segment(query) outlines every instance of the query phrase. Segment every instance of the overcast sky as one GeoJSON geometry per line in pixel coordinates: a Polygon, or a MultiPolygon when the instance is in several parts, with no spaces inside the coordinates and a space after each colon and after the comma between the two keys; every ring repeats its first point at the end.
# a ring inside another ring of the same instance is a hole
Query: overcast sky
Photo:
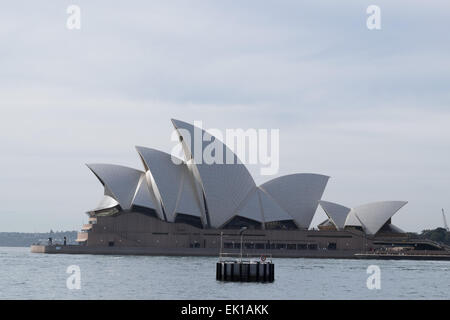
{"type": "MultiPolygon", "coordinates": [[[[86,211],[95,207],[102,197],[103,188],[84,163],[105,162],[142,168],[134,146],[139,145],[171,151],[171,117],[187,121],[202,120],[205,128],[280,128],[280,175],[299,172],[323,173],[331,177],[323,199],[351,207],[377,200],[406,200],[410,202],[393,219],[394,224],[405,230],[414,231],[442,226],[441,208],[447,208],[450,221],[450,7],[448,1],[289,1],[122,1],[15,1],[3,3],[0,13],[0,207],[0,231],[78,230],[87,219],[86,211]],[[366,8],[372,4],[380,5],[382,29],[369,31],[366,26],[366,8]],[[66,29],[67,7],[72,3],[81,7],[81,30],[66,29]]],[[[252,166],[251,170],[258,184],[271,179],[252,166]]],[[[314,224],[326,219],[319,207],[314,224]]]]}

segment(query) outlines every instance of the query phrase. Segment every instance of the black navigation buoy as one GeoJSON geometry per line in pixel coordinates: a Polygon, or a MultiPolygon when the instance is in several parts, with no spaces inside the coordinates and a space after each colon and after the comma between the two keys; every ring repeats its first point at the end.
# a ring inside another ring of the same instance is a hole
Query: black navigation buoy
{"type": "Polygon", "coordinates": [[[240,261],[219,261],[216,265],[216,279],[219,281],[226,281],[249,282],[274,282],[274,274],[275,270],[273,262],[262,262],[240,261]]]}

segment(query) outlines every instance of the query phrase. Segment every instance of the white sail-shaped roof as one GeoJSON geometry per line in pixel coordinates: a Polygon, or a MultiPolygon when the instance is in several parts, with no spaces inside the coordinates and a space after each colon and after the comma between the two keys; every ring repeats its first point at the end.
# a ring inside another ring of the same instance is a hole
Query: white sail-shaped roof
{"type": "Polygon", "coordinates": [[[259,195],[261,203],[263,216],[265,222],[285,221],[290,220],[294,220],[285,210],[281,208],[273,198],[263,190],[260,188],[258,188],[259,195]]]}
{"type": "Polygon", "coordinates": [[[260,187],[275,199],[278,204],[293,218],[298,227],[308,229],[318,206],[318,202],[322,196],[328,181],[329,177],[327,176],[315,174],[293,174],[276,178],[261,185],[260,187]]]}
{"type": "Polygon", "coordinates": [[[105,164],[88,164],[87,166],[96,176],[105,187],[105,194],[115,199],[120,205],[123,210],[128,210],[131,208],[136,190],[143,172],[135,169],[119,165],[105,164]]]}
{"type": "Polygon", "coordinates": [[[258,193],[258,189],[256,186],[254,189],[242,203],[235,213],[235,215],[256,221],[262,223],[264,222],[262,214],[261,205],[258,193]]]}
{"type": "Polygon", "coordinates": [[[362,227],[362,225],[355,213],[356,212],[352,209],[348,214],[344,224],[344,226],[351,226],[358,227],[362,227]]]}
{"type": "Polygon", "coordinates": [[[200,217],[204,225],[206,225],[206,218],[203,217],[202,206],[200,199],[196,190],[195,182],[192,174],[186,164],[181,165],[183,173],[182,175],[182,179],[180,183],[180,192],[178,196],[176,211],[177,214],[185,214],[200,217]]]}
{"type": "Polygon", "coordinates": [[[96,211],[108,209],[112,208],[120,204],[112,197],[108,195],[104,195],[104,196],[96,208],[90,211],[96,211]]]}
{"type": "Polygon", "coordinates": [[[172,157],[170,154],[154,149],[142,147],[135,147],[140,155],[146,169],[153,181],[151,184],[154,189],[157,189],[156,195],[163,207],[167,221],[174,222],[177,213],[181,213],[201,217],[200,203],[196,196],[192,180],[192,176],[187,166],[181,159],[177,159],[180,164],[176,164],[172,161],[172,157]]]}
{"type": "Polygon", "coordinates": [[[255,187],[255,188],[247,197],[238,208],[235,213],[235,216],[238,216],[250,219],[261,223],[278,221],[282,221],[293,220],[293,219],[285,210],[280,207],[274,199],[263,190],[259,187],[255,187]]]}
{"type": "Polygon", "coordinates": [[[180,167],[172,162],[169,154],[155,149],[147,148],[137,146],[136,148],[145,165],[146,169],[148,169],[155,182],[157,190],[156,195],[162,197],[159,199],[162,203],[166,217],[169,222],[173,222],[175,218],[175,211],[178,193],[179,193],[179,188],[182,177],[182,173],[180,167]]]}
{"type": "Polygon", "coordinates": [[[233,152],[222,142],[205,131],[190,124],[179,120],[172,120],[174,126],[182,141],[183,148],[187,161],[192,160],[193,165],[195,166],[194,175],[201,186],[206,202],[210,226],[217,228],[222,226],[231,219],[242,202],[256,186],[252,177],[247,169],[233,152]],[[211,163],[206,163],[203,158],[203,152],[208,149],[213,142],[218,161],[211,163]],[[197,140],[193,137],[200,137],[197,140]]]}
{"type": "Polygon", "coordinates": [[[377,233],[384,224],[399,210],[408,203],[405,201],[385,201],[379,202],[371,203],[356,207],[352,209],[357,217],[361,223],[364,229],[367,234],[373,234],[377,233]]]}
{"type": "Polygon", "coordinates": [[[136,147],[145,167],[145,172],[124,166],[105,164],[91,164],[87,165],[104,186],[104,197],[96,210],[108,209],[119,205],[124,210],[131,210],[133,205],[154,209],[161,219],[175,223],[177,214],[190,215],[200,218],[204,226],[220,228],[237,216],[263,223],[291,220],[300,228],[309,228],[319,202],[333,224],[340,230],[347,226],[361,226],[367,234],[375,234],[381,229],[398,231],[399,229],[391,224],[384,226],[397,211],[407,203],[403,201],[389,201],[367,204],[352,209],[333,203],[320,200],[329,179],[328,176],[313,174],[295,174],[283,176],[269,181],[257,187],[247,168],[225,144],[202,129],[182,121],[172,120],[181,141],[186,160],[176,159],[169,154],[150,148],[136,147]]]}
{"type": "Polygon", "coordinates": [[[340,230],[344,228],[347,217],[351,209],[341,205],[334,203],[326,201],[319,201],[320,206],[321,206],[329,218],[331,222],[335,225],[338,230],[340,230]]]}
{"type": "Polygon", "coordinates": [[[154,198],[152,201],[151,190],[147,184],[147,180],[144,172],[141,176],[132,204],[138,206],[154,209],[156,209],[156,207],[154,203],[154,198]]]}

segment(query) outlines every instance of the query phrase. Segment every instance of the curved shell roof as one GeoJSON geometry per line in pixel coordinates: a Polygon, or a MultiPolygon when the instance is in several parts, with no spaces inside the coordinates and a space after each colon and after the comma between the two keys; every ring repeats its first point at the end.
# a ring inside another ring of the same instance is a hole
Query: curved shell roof
{"type": "Polygon", "coordinates": [[[206,225],[206,219],[204,216],[201,203],[196,190],[195,182],[191,173],[185,164],[183,167],[183,176],[182,180],[180,184],[180,192],[178,196],[178,200],[176,210],[176,214],[184,214],[189,215],[196,216],[200,217],[204,225],[206,225]]]}
{"type": "Polygon", "coordinates": [[[269,181],[261,185],[260,188],[267,192],[277,203],[282,208],[289,214],[300,228],[309,228],[318,206],[318,203],[322,196],[328,181],[329,177],[327,176],[315,174],[292,174],[290,175],[282,176],[269,181]]]}
{"type": "Polygon", "coordinates": [[[166,218],[170,222],[174,222],[177,213],[181,213],[201,217],[201,211],[199,201],[196,196],[194,186],[190,180],[192,180],[191,174],[185,163],[180,159],[175,159],[180,164],[175,164],[170,154],[151,148],[139,147],[135,147],[140,155],[146,169],[150,173],[155,185],[153,188],[157,188],[156,194],[162,204],[166,218]]]}
{"type": "Polygon", "coordinates": [[[207,132],[188,123],[177,120],[172,120],[174,126],[182,140],[183,149],[187,160],[192,160],[193,167],[195,165],[194,175],[202,187],[202,191],[206,200],[210,226],[217,228],[222,226],[233,217],[235,212],[239,206],[256,186],[252,177],[247,169],[230,149],[218,139],[213,137],[207,132]],[[212,142],[214,144],[216,154],[222,155],[218,162],[209,163],[205,163],[203,156],[204,151],[211,147],[212,142]],[[233,161],[227,161],[227,157],[232,158],[233,161]],[[194,137],[200,137],[200,139],[194,139],[194,137]]]}
{"type": "Polygon", "coordinates": [[[321,206],[331,221],[336,227],[339,231],[340,230],[344,228],[348,213],[352,210],[351,209],[341,205],[334,203],[326,201],[319,201],[320,206],[321,206]]]}
{"type": "Polygon", "coordinates": [[[96,208],[90,211],[96,211],[113,208],[114,207],[120,204],[112,197],[108,195],[104,195],[104,196],[96,208]]]}
{"type": "Polygon", "coordinates": [[[281,208],[273,198],[263,190],[260,188],[258,188],[258,191],[261,203],[262,209],[263,218],[266,223],[269,222],[279,221],[294,220],[285,210],[281,208]]]}
{"type": "Polygon", "coordinates": [[[384,224],[400,209],[408,203],[405,201],[385,201],[381,202],[378,202],[366,204],[352,209],[355,213],[362,225],[367,234],[373,234],[377,233],[384,224]]]}
{"type": "Polygon", "coordinates": [[[234,214],[243,217],[262,223],[264,222],[262,214],[260,199],[258,193],[258,188],[255,187],[254,189],[242,203],[242,204],[237,210],[234,214]]]}
{"type": "Polygon", "coordinates": [[[401,201],[390,201],[371,203],[351,209],[332,202],[320,201],[330,177],[317,174],[294,174],[278,177],[257,187],[247,168],[226,145],[202,129],[182,121],[171,120],[180,138],[186,158],[186,163],[164,152],[150,148],[136,147],[145,167],[145,172],[124,166],[105,164],[88,164],[89,169],[93,172],[104,186],[105,196],[96,210],[105,209],[119,205],[124,210],[129,210],[134,205],[155,209],[161,219],[174,222],[178,213],[200,217],[204,225],[215,228],[221,228],[234,217],[239,216],[263,223],[288,220],[293,220],[298,227],[307,229],[310,225],[319,203],[337,229],[342,229],[346,226],[360,226],[369,234],[376,234],[394,214],[408,202],[401,201]],[[219,162],[205,163],[204,153],[208,154],[219,162]]]}
{"type": "Polygon", "coordinates": [[[356,215],[354,210],[351,210],[348,214],[345,221],[344,226],[351,226],[362,227],[362,225],[361,223],[356,215]]]}
{"type": "Polygon", "coordinates": [[[294,220],[284,209],[282,209],[272,197],[259,187],[255,187],[255,188],[240,205],[233,216],[238,216],[246,218],[262,223],[278,221],[294,220]]]}
{"type": "Polygon", "coordinates": [[[135,193],[143,172],[135,169],[119,165],[105,164],[87,164],[88,167],[96,176],[105,187],[105,193],[115,199],[120,205],[123,210],[128,210],[131,208],[135,193]]]}
{"type": "Polygon", "coordinates": [[[147,183],[146,176],[144,172],[141,176],[138,186],[136,190],[134,198],[132,204],[138,206],[154,209],[158,208],[154,204],[156,199],[152,199],[152,195],[151,197],[152,192],[147,183]]]}

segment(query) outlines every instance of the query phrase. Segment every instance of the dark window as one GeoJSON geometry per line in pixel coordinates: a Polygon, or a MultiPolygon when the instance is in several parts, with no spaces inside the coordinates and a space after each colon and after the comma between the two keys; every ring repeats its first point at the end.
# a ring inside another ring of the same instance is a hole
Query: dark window
{"type": "Polygon", "coordinates": [[[263,243],[256,243],[255,246],[256,249],[264,249],[265,248],[265,244],[263,243]]]}
{"type": "Polygon", "coordinates": [[[114,246],[114,241],[109,241],[108,244],[109,248],[110,247],[114,246]]]}
{"type": "Polygon", "coordinates": [[[364,232],[363,228],[359,226],[346,226],[345,229],[356,230],[364,232]]]}
{"type": "Polygon", "coordinates": [[[249,229],[261,229],[261,223],[258,222],[250,219],[238,216],[236,216],[229,222],[227,224],[224,228],[225,229],[240,229],[244,227],[246,227],[249,229]]]}
{"type": "Polygon", "coordinates": [[[102,210],[96,211],[95,214],[96,217],[116,216],[117,215],[123,211],[119,205],[116,206],[111,208],[110,208],[102,210]]]}
{"type": "Polygon", "coordinates": [[[297,250],[306,250],[307,248],[307,244],[297,244],[297,250]]]}
{"type": "Polygon", "coordinates": [[[318,249],[318,245],[316,244],[308,244],[308,249],[311,250],[317,250],[318,249]]]}
{"type": "Polygon", "coordinates": [[[175,223],[183,223],[199,228],[203,228],[203,226],[200,217],[197,217],[190,215],[178,213],[176,216],[175,221],[175,223]]]}
{"type": "Polygon", "coordinates": [[[337,243],[328,243],[327,249],[330,250],[336,250],[337,248],[337,243]]]}
{"type": "Polygon", "coordinates": [[[298,229],[297,225],[292,221],[294,220],[285,220],[281,221],[277,221],[266,223],[265,226],[267,230],[296,230],[298,229]]]}
{"type": "Polygon", "coordinates": [[[290,250],[295,250],[296,248],[296,244],[287,244],[287,249],[290,250]]]}
{"type": "Polygon", "coordinates": [[[154,217],[158,217],[158,216],[155,210],[153,209],[140,206],[133,205],[132,210],[134,212],[140,213],[149,216],[154,217]]]}

